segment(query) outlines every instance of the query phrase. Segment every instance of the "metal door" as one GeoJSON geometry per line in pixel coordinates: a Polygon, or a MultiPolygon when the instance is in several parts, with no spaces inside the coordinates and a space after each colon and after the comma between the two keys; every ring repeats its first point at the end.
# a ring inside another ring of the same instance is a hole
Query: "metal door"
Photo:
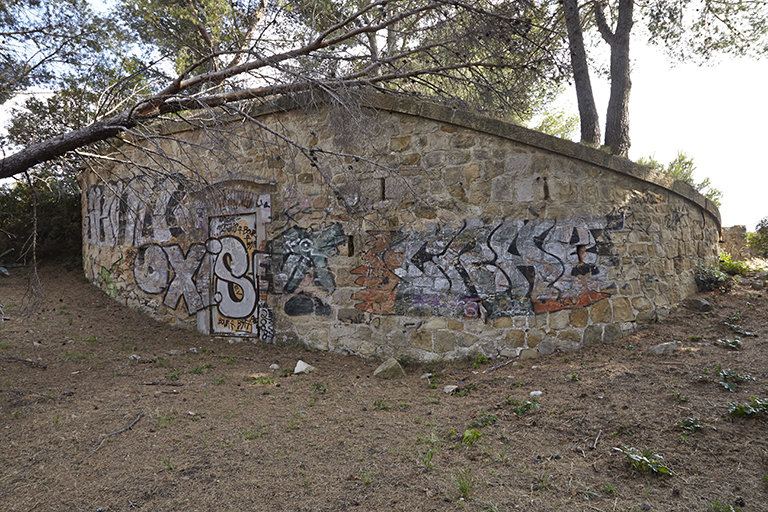
{"type": "Polygon", "coordinates": [[[258,261],[257,250],[260,243],[258,232],[258,220],[256,212],[248,214],[214,217],[209,218],[209,239],[207,245],[210,256],[211,284],[211,333],[221,335],[246,336],[259,337],[259,293],[257,265],[258,261]]]}

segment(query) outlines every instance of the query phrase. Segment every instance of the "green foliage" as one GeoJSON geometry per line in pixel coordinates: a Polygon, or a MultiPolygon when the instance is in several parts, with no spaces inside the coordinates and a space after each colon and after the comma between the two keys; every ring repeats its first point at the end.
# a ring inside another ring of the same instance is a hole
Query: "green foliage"
{"type": "Polygon", "coordinates": [[[364,467],[366,468],[361,468],[360,472],[361,476],[361,479],[365,485],[370,485],[373,481],[373,475],[372,471],[370,467],[364,467]]]}
{"type": "Polygon", "coordinates": [[[755,378],[747,374],[740,374],[733,370],[727,369],[729,370],[720,370],[719,375],[720,380],[719,384],[731,392],[736,392],[738,385],[739,384],[746,381],[754,381],[755,378]]]}
{"type": "Polygon", "coordinates": [[[472,429],[468,429],[464,431],[462,438],[462,444],[469,446],[474,444],[483,436],[477,429],[473,428],[472,429]]]}
{"type": "Polygon", "coordinates": [[[482,365],[487,364],[489,360],[490,359],[486,356],[482,354],[478,354],[474,357],[473,364],[473,368],[477,369],[478,368],[482,365]]]}
{"type": "Polygon", "coordinates": [[[754,398],[750,398],[750,402],[745,404],[731,403],[729,405],[729,413],[735,417],[751,417],[759,415],[764,415],[768,414],[768,399],[760,399],[752,397],[754,398]]]}
{"type": "Polygon", "coordinates": [[[750,232],[746,234],[747,243],[752,250],[755,251],[756,255],[764,258],[768,258],[768,217],[765,217],[758,222],[755,232],[750,232]]]}
{"type": "Polygon", "coordinates": [[[729,253],[725,253],[720,256],[719,269],[730,275],[742,275],[751,270],[748,263],[743,261],[734,261],[729,253]]]}
{"type": "Polygon", "coordinates": [[[210,363],[206,363],[202,365],[194,368],[194,369],[188,371],[188,373],[193,374],[200,374],[207,373],[207,371],[212,369],[216,367],[212,364],[210,363]]]}
{"type": "Polygon", "coordinates": [[[498,419],[497,416],[492,414],[487,411],[483,411],[480,416],[469,424],[469,428],[480,428],[491,425],[497,422],[498,419]]]}
{"type": "Polygon", "coordinates": [[[561,110],[546,113],[542,115],[537,124],[529,127],[534,130],[564,139],[573,140],[577,129],[579,125],[579,115],[567,116],[565,112],[561,110]]]}
{"type": "Polygon", "coordinates": [[[167,458],[161,461],[163,466],[168,470],[171,471],[175,471],[178,467],[172,463],[169,455],[167,458]]]}
{"type": "Polygon", "coordinates": [[[470,469],[465,469],[463,470],[457,470],[454,474],[454,483],[461,498],[468,500],[472,493],[475,481],[470,469]]]}
{"type": "Polygon", "coordinates": [[[755,378],[747,374],[742,374],[730,369],[723,370],[721,365],[719,364],[714,367],[715,377],[709,375],[709,368],[704,367],[704,375],[697,376],[697,380],[702,381],[716,382],[723,387],[731,392],[736,392],[739,384],[746,381],[754,381],[755,378]]]}
{"type": "Polygon", "coordinates": [[[525,401],[521,403],[517,400],[511,399],[511,397],[507,395],[507,402],[512,405],[514,405],[513,411],[516,415],[520,416],[524,415],[527,411],[537,411],[540,409],[540,405],[534,401],[525,401]]]}
{"type": "Polygon", "coordinates": [[[418,457],[421,464],[416,467],[423,470],[427,471],[431,470],[434,466],[432,460],[434,456],[437,452],[437,448],[431,447],[425,454],[418,448],[418,457]]]}
{"type": "Polygon", "coordinates": [[[262,376],[255,377],[253,376],[244,376],[244,381],[260,386],[264,386],[271,385],[275,383],[274,379],[268,377],[262,376]]]}
{"type": "Polygon", "coordinates": [[[713,512],[741,512],[740,509],[734,508],[733,506],[722,503],[716,499],[709,505],[709,509],[713,512]]]}
{"type": "Polygon", "coordinates": [[[682,429],[687,430],[691,432],[696,432],[701,430],[704,428],[701,424],[699,418],[695,417],[691,417],[677,422],[677,426],[682,429]]]}
{"type": "Polygon", "coordinates": [[[717,267],[699,265],[694,268],[694,278],[699,290],[706,291],[714,291],[716,290],[724,293],[730,290],[731,283],[727,275],[717,267]]]}
{"type": "Polygon", "coordinates": [[[374,410],[390,410],[392,406],[386,403],[388,402],[384,399],[378,399],[374,401],[373,406],[374,410]]]}
{"type": "Polygon", "coordinates": [[[101,62],[112,59],[117,50],[126,49],[120,43],[123,33],[115,20],[108,16],[97,15],[91,8],[91,2],[84,0],[59,0],[54,3],[31,0],[13,0],[0,3],[0,30],[3,40],[0,62],[0,105],[17,93],[31,88],[52,90],[71,77],[85,78],[101,62]]]}
{"type": "Polygon", "coordinates": [[[266,423],[262,423],[261,429],[259,430],[249,429],[243,432],[240,436],[245,440],[252,440],[257,439],[269,433],[269,429],[266,423]]]}
{"type": "Polygon", "coordinates": [[[643,157],[638,159],[637,163],[650,167],[654,170],[668,174],[674,178],[681,180],[692,186],[697,191],[720,207],[723,195],[721,190],[712,187],[709,177],[698,183],[696,182],[693,175],[696,168],[692,158],[688,156],[683,152],[678,152],[677,157],[665,166],[652,157],[643,157]]]}
{"type": "Polygon", "coordinates": [[[0,186],[0,256],[20,262],[27,262],[33,260],[31,252],[35,222],[34,214],[36,205],[37,217],[37,257],[42,258],[57,258],[67,260],[74,265],[79,265],[81,250],[81,208],[79,187],[73,179],[62,179],[51,174],[39,173],[36,179],[32,180],[32,187],[24,180],[0,186]]]}
{"type": "Polygon", "coordinates": [[[671,471],[661,462],[663,458],[660,454],[656,454],[650,449],[645,449],[641,451],[633,447],[624,446],[623,448],[613,448],[626,455],[629,462],[633,469],[641,473],[649,471],[668,475],[672,475],[671,471]]]}

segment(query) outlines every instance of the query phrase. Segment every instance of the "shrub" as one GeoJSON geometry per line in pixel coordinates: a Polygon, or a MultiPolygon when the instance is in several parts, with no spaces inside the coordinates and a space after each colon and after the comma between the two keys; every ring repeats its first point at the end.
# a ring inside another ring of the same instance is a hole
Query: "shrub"
{"type": "Polygon", "coordinates": [[[768,217],[766,217],[758,222],[755,233],[747,233],[747,242],[750,248],[759,256],[764,258],[768,258],[768,217]]]}
{"type": "Polygon", "coordinates": [[[33,180],[34,195],[29,185],[23,181],[17,181],[13,184],[0,186],[0,252],[4,257],[4,262],[12,261],[27,262],[31,260],[31,243],[34,223],[33,204],[37,203],[37,255],[41,258],[62,258],[78,265],[81,249],[81,208],[79,188],[74,179],[38,179],[33,180]]]}
{"type": "Polygon", "coordinates": [[[718,290],[724,293],[730,289],[730,281],[728,277],[723,271],[716,267],[712,266],[706,266],[698,265],[695,269],[695,280],[699,290],[708,291],[718,290]]]}
{"type": "Polygon", "coordinates": [[[742,261],[734,261],[729,253],[723,253],[720,257],[719,269],[726,273],[730,275],[742,275],[750,270],[749,266],[746,262],[742,261]]]}

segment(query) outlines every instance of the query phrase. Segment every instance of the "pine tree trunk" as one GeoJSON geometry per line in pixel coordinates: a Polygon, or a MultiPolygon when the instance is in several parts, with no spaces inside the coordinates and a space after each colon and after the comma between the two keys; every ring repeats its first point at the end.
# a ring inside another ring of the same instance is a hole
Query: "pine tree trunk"
{"type": "Polygon", "coordinates": [[[615,155],[627,156],[631,143],[629,135],[629,102],[631,87],[629,47],[630,41],[630,34],[633,23],[633,0],[620,0],[617,25],[614,33],[610,32],[600,7],[596,8],[596,19],[603,38],[609,43],[611,50],[610,66],[611,80],[611,89],[606,118],[605,145],[610,147],[611,153],[615,155]]]}
{"type": "Polygon", "coordinates": [[[578,7],[577,0],[563,0],[564,15],[566,23],[571,61],[575,84],[581,125],[581,142],[597,147],[600,145],[600,131],[599,120],[592,90],[578,7]]]}

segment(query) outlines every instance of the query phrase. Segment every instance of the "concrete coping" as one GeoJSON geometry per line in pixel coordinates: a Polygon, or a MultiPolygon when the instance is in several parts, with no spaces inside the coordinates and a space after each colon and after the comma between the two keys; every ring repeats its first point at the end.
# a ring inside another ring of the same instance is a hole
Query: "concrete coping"
{"type": "MultiPolygon", "coordinates": [[[[691,185],[645,166],[633,162],[626,158],[612,155],[604,151],[523,127],[510,121],[471,111],[399,94],[367,90],[355,95],[355,99],[364,107],[409,115],[446,123],[521,143],[543,150],[604,168],[666,189],[696,204],[716,222],[719,230],[722,226],[720,213],[716,204],[701,194],[691,185]]],[[[304,92],[295,95],[278,97],[270,101],[257,103],[250,108],[249,115],[255,117],[301,109],[320,104],[325,100],[322,94],[304,92]]],[[[185,122],[165,120],[153,125],[155,133],[168,134],[199,129],[210,123],[234,122],[243,120],[241,115],[226,114],[213,120],[198,119],[196,125],[185,122]]]]}

